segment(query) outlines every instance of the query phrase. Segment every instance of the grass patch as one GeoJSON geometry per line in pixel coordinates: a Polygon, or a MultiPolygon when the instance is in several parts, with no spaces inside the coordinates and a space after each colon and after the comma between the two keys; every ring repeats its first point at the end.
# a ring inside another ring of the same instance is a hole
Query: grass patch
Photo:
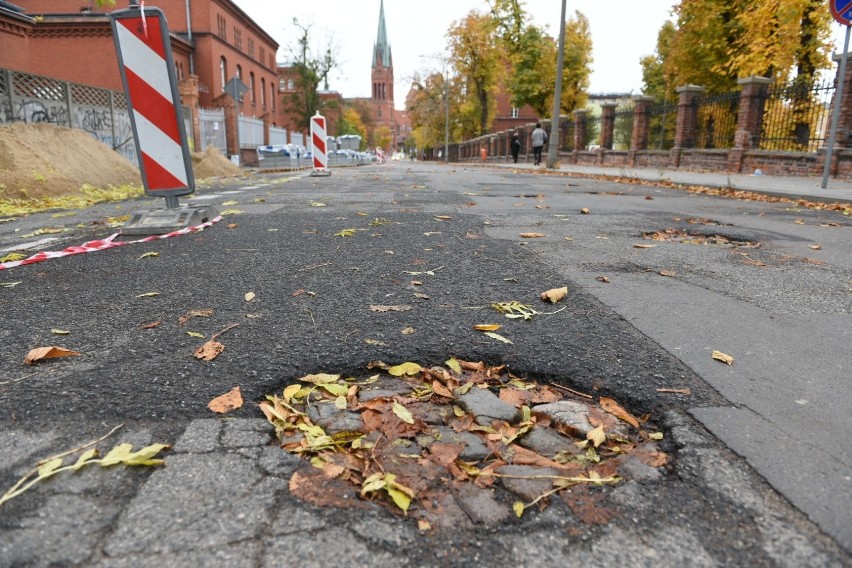
{"type": "Polygon", "coordinates": [[[34,199],[0,199],[0,216],[11,216],[34,213],[54,209],[82,209],[100,203],[121,201],[143,196],[144,192],[142,186],[130,185],[110,186],[106,188],[97,188],[86,184],[81,187],[81,195],[54,197],[49,197],[34,199]]]}

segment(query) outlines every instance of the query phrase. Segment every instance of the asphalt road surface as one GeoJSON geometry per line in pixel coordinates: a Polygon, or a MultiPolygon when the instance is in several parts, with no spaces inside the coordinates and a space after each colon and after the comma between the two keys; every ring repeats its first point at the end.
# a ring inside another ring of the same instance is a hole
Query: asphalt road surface
{"type": "MultiPolygon", "coordinates": [[[[101,448],[120,442],[174,444],[161,468],[90,468],[55,476],[0,506],[0,566],[278,566],[295,561],[304,566],[562,565],[711,566],[852,566],[851,316],[852,312],[852,219],[836,212],[799,209],[789,204],[725,199],[674,189],[489,168],[396,162],[337,171],[328,179],[298,173],[259,174],[206,184],[189,202],[215,204],[226,218],[203,232],[0,271],[0,300],[0,490],[5,491],[41,459],[81,445],[123,425],[101,448]],[[615,399],[638,415],[647,413],[665,434],[660,447],[671,456],[664,475],[633,479],[595,493],[608,522],[586,523],[558,499],[545,510],[484,524],[459,507],[446,507],[446,524],[423,532],[412,522],[367,502],[351,508],[319,507],[291,496],[287,479],[305,463],[279,449],[256,404],[300,376],[321,371],[366,376],[369,362],[440,364],[449,357],[506,364],[517,375],[615,399]],[[503,322],[504,344],[471,328],[495,317],[487,305],[512,300],[540,306],[539,293],[561,285],[570,291],[558,314],[503,322]],[[21,361],[31,348],[57,344],[82,354],[25,367],[21,361]],[[247,404],[221,418],[207,408],[208,401],[239,385],[247,404]],[[206,338],[237,323],[219,338],[226,350],[213,361],[199,361],[192,353],[206,338]],[[180,325],[179,318],[191,310],[213,310],[180,325]],[[710,357],[715,349],[735,358],[730,366],[710,357]],[[412,307],[406,311],[374,311],[375,305],[412,307]],[[689,395],[657,390],[688,389],[689,395]]],[[[0,257],[33,241],[55,239],[40,246],[53,251],[114,233],[104,220],[158,204],[150,199],[99,206],[58,218],[55,211],[0,223],[0,257]],[[45,227],[65,227],[62,233],[21,238],[45,227]]]]}

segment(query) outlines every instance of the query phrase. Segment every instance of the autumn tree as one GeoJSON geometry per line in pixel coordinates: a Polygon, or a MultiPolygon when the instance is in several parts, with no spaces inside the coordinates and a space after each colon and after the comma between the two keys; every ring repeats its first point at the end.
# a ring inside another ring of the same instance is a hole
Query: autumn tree
{"type": "Polygon", "coordinates": [[[453,24],[447,34],[450,62],[454,70],[455,80],[458,84],[461,98],[458,102],[457,118],[465,138],[478,136],[488,131],[492,123],[496,110],[495,94],[503,70],[500,51],[494,41],[494,20],[488,15],[472,11],[464,19],[453,24]]]}
{"type": "MultiPolygon", "coordinates": [[[[432,72],[421,78],[419,74],[415,75],[412,84],[412,90],[407,102],[407,110],[411,119],[413,130],[412,135],[418,147],[423,148],[434,148],[444,145],[446,103],[449,103],[454,120],[449,133],[451,142],[461,136],[460,129],[457,125],[461,124],[456,111],[458,107],[458,92],[448,80],[445,84],[445,74],[438,72],[432,72]]],[[[474,124],[468,127],[473,128],[474,124]]]]}
{"type": "Polygon", "coordinates": [[[310,126],[310,119],[318,110],[322,111],[324,103],[318,93],[321,83],[326,90],[329,73],[337,66],[335,48],[330,44],[319,49],[311,48],[310,25],[304,25],[294,18],[292,22],[297,32],[296,42],[287,47],[294,73],[295,90],[283,97],[282,103],[284,111],[293,117],[293,121],[297,128],[307,130],[310,126]]]}
{"type": "Polygon", "coordinates": [[[367,129],[361,116],[357,109],[350,105],[346,105],[343,110],[337,124],[337,136],[350,135],[357,135],[361,137],[361,141],[360,150],[365,150],[368,140],[368,134],[367,129]]]}

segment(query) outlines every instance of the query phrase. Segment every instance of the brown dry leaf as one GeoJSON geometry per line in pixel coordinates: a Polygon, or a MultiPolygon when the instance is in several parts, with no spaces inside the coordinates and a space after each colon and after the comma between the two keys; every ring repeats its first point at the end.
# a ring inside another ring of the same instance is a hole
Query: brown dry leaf
{"type": "Polygon", "coordinates": [[[354,485],[339,479],[330,479],[319,469],[312,467],[308,467],[297,471],[290,477],[289,486],[290,493],[304,501],[321,507],[334,506],[334,507],[367,509],[371,506],[361,499],[358,491],[354,485]]]}
{"type": "Polygon", "coordinates": [[[809,248],[813,250],[822,250],[822,248],[821,244],[816,244],[814,245],[809,245],[809,248]]]}
{"type": "Polygon", "coordinates": [[[657,245],[649,244],[635,244],[634,243],[633,248],[640,249],[646,249],[653,248],[657,245]]]}
{"type": "Polygon", "coordinates": [[[596,277],[596,281],[597,280],[604,283],[610,283],[610,281],[608,277],[603,275],[596,277]]]}
{"type": "Polygon", "coordinates": [[[603,506],[606,501],[606,495],[598,493],[590,493],[588,488],[579,487],[573,488],[570,492],[566,491],[560,492],[560,496],[578,520],[587,525],[606,525],[612,520],[619,517],[620,513],[613,509],[603,506]]]}
{"type": "Polygon", "coordinates": [[[545,235],[540,233],[534,232],[527,232],[523,233],[519,233],[520,238],[530,238],[528,239],[536,238],[540,238],[545,237],[545,235]]]}
{"type": "Polygon", "coordinates": [[[586,215],[590,213],[590,210],[587,208],[583,208],[580,210],[581,214],[582,214],[586,215]]]}
{"type": "Polygon", "coordinates": [[[794,222],[795,224],[804,225],[805,223],[804,219],[796,219],[794,222]]]}
{"type": "Polygon", "coordinates": [[[816,259],[804,257],[802,261],[809,264],[820,265],[824,265],[828,264],[826,262],[819,259],[816,259]]]}
{"type": "Polygon", "coordinates": [[[406,305],[370,305],[369,307],[371,311],[384,313],[385,312],[395,311],[396,312],[403,312],[413,310],[412,306],[406,305]]]}
{"type": "Polygon", "coordinates": [[[520,391],[513,388],[501,388],[499,394],[500,399],[520,409],[524,405],[529,403],[531,398],[529,393],[525,391],[520,391]]]}
{"type": "Polygon", "coordinates": [[[676,272],[672,270],[665,270],[665,269],[659,271],[659,275],[669,277],[674,277],[676,274],[676,272]]]}
{"type": "Polygon", "coordinates": [[[691,389],[687,388],[683,388],[679,389],[675,388],[659,388],[655,391],[662,393],[682,394],[687,395],[691,395],[691,389]]]}
{"type": "Polygon", "coordinates": [[[451,391],[439,381],[435,380],[432,383],[432,388],[434,393],[439,395],[443,397],[452,399],[454,397],[451,391]]]}
{"type": "Polygon", "coordinates": [[[465,444],[452,444],[435,442],[429,448],[431,455],[436,461],[442,465],[447,466],[455,462],[459,455],[465,448],[465,444]]]}
{"type": "Polygon", "coordinates": [[[59,358],[63,357],[78,356],[82,353],[55,346],[46,347],[36,348],[29,351],[24,360],[24,364],[31,366],[44,359],[59,358]]]}
{"type": "Polygon", "coordinates": [[[729,366],[733,364],[734,358],[724,353],[717,350],[712,351],[712,358],[727,364],[729,366]]]}
{"type": "Polygon", "coordinates": [[[161,325],[161,321],[157,321],[146,324],[140,326],[140,329],[152,329],[157,327],[161,325]]]}
{"type": "Polygon", "coordinates": [[[240,408],[243,404],[243,400],[241,395],[240,386],[235,387],[227,393],[215,398],[208,403],[208,408],[212,411],[221,414],[240,408]]]}
{"type": "Polygon", "coordinates": [[[231,223],[226,226],[228,230],[229,229],[234,229],[238,227],[239,225],[236,223],[231,223]]]}
{"type": "Polygon", "coordinates": [[[202,359],[206,361],[212,361],[224,351],[224,345],[217,341],[211,339],[195,350],[194,355],[197,359],[202,359]]]}
{"type": "Polygon", "coordinates": [[[606,397],[601,397],[599,401],[600,405],[604,410],[634,427],[638,429],[640,426],[638,420],[631,414],[618,404],[614,399],[606,397]]]}
{"type": "Polygon", "coordinates": [[[213,309],[202,309],[198,310],[190,310],[181,316],[179,318],[178,322],[181,327],[188,321],[195,317],[210,317],[213,313],[213,309]]]}
{"type": "Polygon", "coordinates": [[[501,324],[475,324],[473,327],[474,330],[481,331],[495,331],[499,330],[502,326],[501,324]]]}
{"type": "Polygon", "coordinates": [[[541,299],[544,301],[549,301],[552,303],[556,303],[560,301],[566,297],[568,292],[567,287],[563,287],[559,288],[553,288],[541,293],[541,299]]]}

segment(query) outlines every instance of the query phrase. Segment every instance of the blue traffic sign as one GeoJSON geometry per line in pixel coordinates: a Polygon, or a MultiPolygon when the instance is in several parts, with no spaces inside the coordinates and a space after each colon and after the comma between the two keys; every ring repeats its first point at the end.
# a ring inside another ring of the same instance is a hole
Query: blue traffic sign
{"type": "Polygon", "coordinates": [[[829,4],[831,13],[834,19],[841,24],[849,26],[852,25],[852,0],[830,0],[829,4]]]}

